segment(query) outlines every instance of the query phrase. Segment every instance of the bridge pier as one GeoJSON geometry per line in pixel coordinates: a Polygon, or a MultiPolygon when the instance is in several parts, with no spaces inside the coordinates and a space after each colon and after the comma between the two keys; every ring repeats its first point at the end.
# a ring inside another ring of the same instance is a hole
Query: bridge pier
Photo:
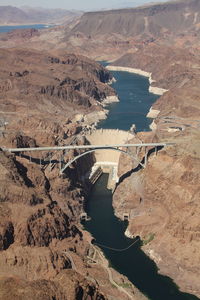
{"type": "Polygon", "coordinates": [[[154,155],[157,156],[157,155],[158,150],[156,146],[155,149],[154,155]]]}
{"type": "Polygon", "coordinates": [[[61,172],[62,169],[62,155],[60,155],[59,165],[60,169],[61,172]]]}
{"type": "Polygon", "coordinates": [[[136,154],[137,158],[140,151],[140,147],[136,147],[136,154]]]}
{"type": "Polygon", "coordinates": [[[144,147],[145,154],[145,158],[143,159],[145,159],[144,164],[145,169],[146,168],[148,159],[148,154],[147,147],[144,147]]]}

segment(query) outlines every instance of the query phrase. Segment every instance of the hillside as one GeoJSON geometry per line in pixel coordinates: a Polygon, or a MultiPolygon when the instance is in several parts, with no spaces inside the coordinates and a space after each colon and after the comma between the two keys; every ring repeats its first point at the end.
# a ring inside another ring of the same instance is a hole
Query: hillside
{"type": "MultiPolygon", "coordinates": [[[[35,50],[11,49],[0,49],[1,58],[0,81],[0,111],[4,111],[6,120],[9,124],[9,130],[15,135],[21,126],[22,121],[24,125],[24,130],[30,126],[29,113],[33,114],[34,118],[31,120],[32,128],[37,127],[41,121],[51,128],[51,120],[54,119],[54,125],[57,119],[57,127],[59,122],[64,122],[70,118],[71,120],[78,113],[86,113],[89,111],[102,111],[101,102],[108,96],[116,95],[114,91],[106,82],[110,81],[112,77],[109,72],[97,63],[90,60],[82,56],[78,56],[71,54],[53,55],[47,52],[43,53],[35,50]]],[[[46,138],[54,140],[54,132],[46,138]]],[[[39,138],[37,131],[30,134],[34,137],[33,133],[39,138]]],[[[4,140],[4,144],[9,141],[9,133],[8,139],[4,140]]],[[[44,135],[41,135],[42,139],[44,143],[44,135]]]]}
{"type": "Polygon", "coordinates": [[[111,33],[119,34],[125,36],[133,36],[144,35],[158,37],[171,33],[177,34],[181,32],[193,30],[200,22],[200,2],[197,0],[170,2],[154,5],[130,9],[125,9],[109,11],[95,12],[91,12],[84,14],[77,25],[73,28],[72,32],[81,32],[87,35],[94,37],[95,35],[111,33]]]}
{"type": "MultiPolygon", "coordinates": [[[[23,46],[28,47],[32,47],[38,49],[66,49],[67,51],[92,57],[98,60],[113,60],[120,57],[124,54],[129,53],[133,53],[151,43],[158,44],[163,46],[163,52],[165,46],[170,46],[178,48],[187,48],[196,49],[195,56],[200,46],[200,2],[197,0],[185,0],[183,1],[175,1],[128,9],[121,9],[110,11],[90,12],[75,20],[66,26],[42,32],[39,39],[23,40],[13,41],[23,46]]],[[[0,47],[9,47],[13,46],[12,41],[8,35],[0,35],[0,47]]]]}
{"type": "Polygon", "coordinates": [[[20,24],[61,24],[65,22],[69,22],[71,21],[75,18],[81,15],[81,12],[71,11],[66,10],[62,9],[49,9],[37,8],[25,7],[19,8],[11,6],[0,6],[0,25],[15,24],[19,25],[20,24]]]}
{"type": "MultiPolygon", "coordinates": [[[[59,175],[59,165],[41,165],[36,163],[38,153],[32,153],[35,162],[31,162],[26,155],[16,156],[4,152],[0,149],[0,267],[0,299],[37,300],[48,300],[52,299],[63,300],[85,299],[108,300],[107,294],[116,299],[124,295],[111,285],[105,265],[101,258],[96,257],[98,264],[92,264],[88,256],[91,252],[90,245],[91,237],[82,228],[80,224],[80,216],[84,206],[84,199],[87,189],[83,190],[83,185],[81,178],[88,170],[93,162],[92,157],[86,157],[77,168],[69,168],[64,177],[59,175]]],[[[92,124],[95,120],[95,114],[102,110],[101,102],[106,96],[115,95],[113,89],[106,84],[112,77],[109,72],[97,63],[84,57],[70,54],[54,55],[50,53],[24,49],[0,49],[0,144],[4,146],[27,147],[41,145],[64,145],[72,143],[85,144],[85,138],[80,134],[85,125],[79,116],[93,113],[92,124]]],[[[43,162],[50,157],[57,160],[62,153],[42,152],[41,157],[43,162]]],[[[136,296],[141,294],[135,289],[134,300],[145,299],[136,296]]],[[[115,280],[125,280],[122,275],[116,274],[115,280]]],[[[74,150],[67,154],[67,160],[74,155],[74,150]]],[[[128,296],[122,299],[128,300],[128,296]]]]}

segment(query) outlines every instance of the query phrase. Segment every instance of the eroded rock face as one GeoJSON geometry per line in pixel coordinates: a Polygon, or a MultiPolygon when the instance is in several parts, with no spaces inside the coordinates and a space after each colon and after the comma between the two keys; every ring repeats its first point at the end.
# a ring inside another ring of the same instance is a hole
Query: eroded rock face
{"type": "Polygon", "coordinates": [[[30,138],[29,136],[23,136],[19,134],[20,135],[18,135],[13,139],[12,144],[15,145],[16,148],[26,148],[35,147],[37,146],[36,143],[35,139],[30,138]]]}
{"type": "MultiPolygon", "coordinates": [[[[17,278],[0,278],[0,285],[1,289],[0,296],[1,300],[6,298],[10,300],[14,298],[18,300],[24,299],[26,300],[31,299],[36,300],[49,300],[53,299],[58,300],[67,300],[82,299],[91,300],[89,299],[98,300],[105,300],[106,298],[101,294],[97,291],[93,285],[86,285],[84,284],[75,286],[75,291],[73,295],[69,292],[67,295],[65,290],[61,287],[59,283],[56,283],[51,281],[43,280],[31,282],[20,279],[16,277],[17,278]]],[[[73,286],[73,281],[72,284],[73,286]]]]}
{"type": "Polygon", "coordinates": [[[1,49],[0,90],[1,111],[6,112],[5,116],[0,118],[1,132],[1,138],[3,138],[3,145],[9,144],[15,147],[33,147],[40,144],[55,145],[59,143],[61,139],[65,139],[76,133],[80,132],[83,124],[72,123],[73,118],[79,113],[85,115],[91,112],[103,112],[102,102],[107,97],[116,95],[115,91],[107,84],[112,78],[110,72],[97,63],[89,59],[79,55],[69,54],[53,54],[41,52],[34,50],[9,49],[8,51],[1,49]]]}
{"type": "Polygon", "coordinates": [[[44,280],[42,281],[29,282],[18,278],[14,278],[10,277],[6,278],[5,277],[0,279],[0,283],[1,289],[0,296],[1,300],[6,298],[10,300],[14,298],[18,300],[24,299],[28,300],[29,299],[43,299],[48,300],[52,299],[67,300],[68,298],[69,297],[65,296],[62,290],[59,285],[60,284],[56,284],[53,282],[44,280]]]}
{"type": "Polygon", "coordinates": [[[0,250],[4,250],[8,249],[10,245],[14,242],[14,228],[12,223],[8,221],[3,223],[1,219],[1,225],[0,242],[0,250]]]}
{"type": "Polygon", "coordinates": [[[20,241],[25,247],[26,245],[33,246],[49,246],[49,245],[53,239],[57,239],[62,240],[71,236],[74,237],[79,234],[79,238],[82,238],[82,234],[75,225],[70,226],[69,218],[61,209],[56,203],[53,203],[48,205],[48,206],[38,210],[32,215],[27,219],[27,223],[22,225],[22,228],[18,228],[18,233],[20,241]]]}
{"type": "MultiPolygon", "coordinates": [[[[105,83],[112,79],[111,74],[98,64],[93,62],[86,58],[70,54],[66,55],[51,56],[45,55],[40,52],[27,50],[9,50],[10,61],[6,62],[7,53],[2,48],[1,53],[1,60],[2,72],[1,77],[9,77],[1,82],[1,90],[6,92],[7,91],[20,92],[21,96],[30,101],[30,98],[35,96],[35,103],[42,101],[40,94],[50,96],[54,98],[54,102],[57,99],[65,100],[73,103],[73,101],[81,100],[80,94],[89,100],[89,97],[99,100],[103,99],[108,94],[114,95],[115,93],[111,88],[100,83],[105,83]],[[3,70],[6,65],[7,75],[3,70]],[[20,56],[23,59],[19,59],[20,56]]],[[[82,105],[87,107],[88,103],[83,102],[82,105]]]]}
{"type": "Polygon", "coordinates": [[[27,168],[26,161],[22,160],[16,164],[17,158],[1,153],[0,167],[1,173],[0,181],[1,191],[0,216],[1,216],[0,245],[1,256],[0,261],[1,276],[0,281],[1,288],[0,299],[10,298],[25,299],[73,299],[83,297],[86,299],[106,299],[98,289],[98,284],[91,283],[84,279],[85,273],[83,259],[88,243],[83,238],[83,234],[77,223],[83,203],[81,194],[73,186],[73,198],[72,195],[72,186],[70,191],[67,187],[67,179],[65,179],[66,186],[65,190],[56,193],[56,185],[59,189],[58,183],[50,179],[51,189],[51,196],[50,193],[50,187],[46,185],[46,180],[44,174],[37,166],[33,166],[33,169],[27,168]],[[59,273],[62,276],[63,284],[58,283],[56,277],[59,273]],[[72,281],[70,272],[74,272],[74,278],[72,281]],[[54,200],[57,194],[59,202],[54,200]],[[69,286],[65,287],[67,279],[69,286]]]}
{"type": "Polygon", "coordinates": [[[191,1],[170,2],[162,4],[156,4],[143,7],[128,9],[121,9],[110,11],[89,12],[83,15],[78,23],[72,30],[73,34],[75,32],[83,33],[91,36],[105,34],[110,32],[123,35],[124,36],[136,36],[144,34],[150,38],[163,36],[164,33],[179,33],[189,28],[193,29],[198,22],[199,18],[194,19],[195,13],[200,8],[199,3],[195,0],[189,0],[191,1]],[[189,15],[190,19],[186,17],[186,10],[189,15]]]}
{"type": "MultiPolygon", "coordinates": [[[[160,150],[157,155],[153,154],[149,157],[148,165],[145,169],[131,174],[131,176],[127,176],[117,188],[114,197],[114,205],[117,215],[122,217],[123,212],[130,211],[130,219],[127,234],[131,236],[135,236],[139,235],[143,240],[148,241],[143,249],[157,264],[161,273],[170,276],[182,290],[200,296],[199,284],[200,272],[198,266],[199,256],[197,250],[200,242],[199,213],[199,201],[200,191],[198,182],[200,178],[200,171],[199,135],[198,131],[191,131],[186,134],[177,133],[176,140],[177,145],[160,150]],[[189,144],[192,140],[193,145],[191,149],[189,144]]],[[[121,171],[122,175],[128,167],[124,156],[121,167],[121,171]]],[[[141,140],[145,140],[145,136],[140,135],[141,140]]],[[[151,134],[154,141],[158,138],[151,134]]],[[[156,131],[158,135],[160,131],[156,131]]]]}
{"type": "MultiPolygon", "coordinates": [[[[0,271],[0,299],[55,299],[66,300],[83,299],[106,300],[110,298],[119,299],[130,298],[120,290],[113,287],[109,279],[106,263],[99,257],[97,264],[91,264],[88,257],[91,237],[87,232],[83,231],[80,222],[80,216],[84,208],[85,197],[91,187],[83,179],[94,162],[94,158],[91,154],[70,166],[61,177],[60,170],[60,159],[63,155],[63,165],[79,153],[77,150],[57,152],[27,152],[16,155],[0,149],[0,271]]],[[[6,64],[7,52],[2,50],[0,73],[2,88],[0,94],[0,111],[4,113],[0,120],[0,142],[3,147],[26,148],[42,146],[66,145],[70,144],[79,145],[86,143],[86,139],[80,133],[84,125],[85,115],[104,112],[101,103],[105,97],[115,95],[114,91],[106,83],[111,77],[110,73],[98,64],[86,58],[75,55],[64,55],[46,54],[36,51],[14,49],[9,51],[9,59],[6,64]],[[9,82],[4,80],[9,75],[9,82]]],[[[140,298],[141,293],[131,286],[131,293],[137,291],[136,300],[140,298]]],[[[122,276],[117,273],[116,280],[120,281],[122,276]]],[[[91,122],[94,123],[94,117],[91,122]]]]}

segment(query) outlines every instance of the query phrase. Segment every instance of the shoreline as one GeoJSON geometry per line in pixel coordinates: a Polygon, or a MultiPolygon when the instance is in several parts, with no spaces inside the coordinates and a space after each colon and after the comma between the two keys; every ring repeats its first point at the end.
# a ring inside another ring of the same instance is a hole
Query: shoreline
{"type": "MultiPolygon", "coordinates": [[[[102,99],[102,101],[100,105],[103,109],[99,111],[94,111],[90,113],[88,113],[83,117],[85,125],[87,126],[88,125],[95,124],[95,128],[99,122],[103,120],[107,119],[109,111],[110,110],[106,109],[107,105],[114,103],[116,103],[120,101],[117,94],[116,95],[106,96],[108,97],[102,99]]],[[[151,93],[162,96],[165,92],[169,91],[168,90],[156,87],[152,87],[151,84],[152,83],[156,81],[152,79],[152,73],[144,71],[140,69],[130,68],[129,67],[113,66],[108,65],[106,68],[111,71],[118,71],[127,72],[140,75],[149,78],[149,93],[151,93]]],[[[159,115],[160,111],[155,109],[151,106],[148,113],[147,112],[146,118],[150,118],[154,120],[152,122],[149,126],[150,130],[153,131],[157,128],[156,123],[155,125],[154,119],[159,115]]],[[[106,83],[109,84],[109,85],[117,81],[116,80],[113,76],[110,82],[106,83]]]]}
{"type": "Polygon", "coordinates": [[[7,24],[0,24],[0,27],[4,27],[17,26],[33,26],[37,25],[52,26],[59,26],[58,24],[46,23],[30,23],[18,24],[14,23],[11,23],[7,24]]]}
{"type": "Polygon", "coordinates": [[[96,125],[101,121],[106,119],[108,116],[109,111],[110,110],[106,109],[107,105],[114,103],[116,103],[120,101],[117,95],[113,95],[109,96],[105,97],[107,98],[103,98],[101,103],[99,103],[101,110],[90,112],[84,115],[84,122],[86,122],[86,125],[90,125],[96,123],[96,125]]]}
{"type": "Polygon", "coordinates": [[[154,94],[162,96],[164,93],[168,91],[169,90],[157,87],[151,86],[152,83],[156,81],[152,79],[152,73],[144,71],[143,70],[129,67],[115,66],[107,65],[106,68],[111,71],[122,71],[131,73],[140,75],[146,77],[150,78],[149,79],[150,86],[149,87],[149,92],[154,94]]]}
{"type": "Polygon", "coordinates": [[[120,101],[118,95],[110,95],[112,96],[107,96],[107,97],[103,99],[101,103],[103,107],[107,106],[108,104],[115,103],[120,101]]]}
{"type": "MultiPolygon", "coordinates": [[[[146,77],[149,79],[149,93],[153,93],[153,94],[161,96],[166,92],[169,90],[167,90],[162,88],[151,86],[152,83],[156,81],[152,79],[152,73],[139,69],[129,67],[115,66],[108,65],[106,68],[111,71],[118,71],[127,72],[135,74],[146,77]]],[[[151,106],[149,111],[146,116],[148,118],[152,118],[153,120],[151,124],[149,126],[150,130],[152,131],[156,130],[157,127],[154,121],[154,120],[159,115],[160,111],[155,109],[151,106]]]]}

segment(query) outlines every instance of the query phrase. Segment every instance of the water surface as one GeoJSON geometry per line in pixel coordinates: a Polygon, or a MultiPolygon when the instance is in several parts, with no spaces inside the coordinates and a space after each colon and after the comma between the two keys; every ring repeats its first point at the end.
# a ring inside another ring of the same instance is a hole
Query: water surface
{"type": "Polygon", "coordinates": [[[31,25],[20,25],[4,26],[0,26],[0,33],[4,33],[12,31],[16,29],[28,29],[32,28],[37,29],[44,29],[48,27],[52,27],[52,25],[38,24],[35,24],[31,25]]]}

